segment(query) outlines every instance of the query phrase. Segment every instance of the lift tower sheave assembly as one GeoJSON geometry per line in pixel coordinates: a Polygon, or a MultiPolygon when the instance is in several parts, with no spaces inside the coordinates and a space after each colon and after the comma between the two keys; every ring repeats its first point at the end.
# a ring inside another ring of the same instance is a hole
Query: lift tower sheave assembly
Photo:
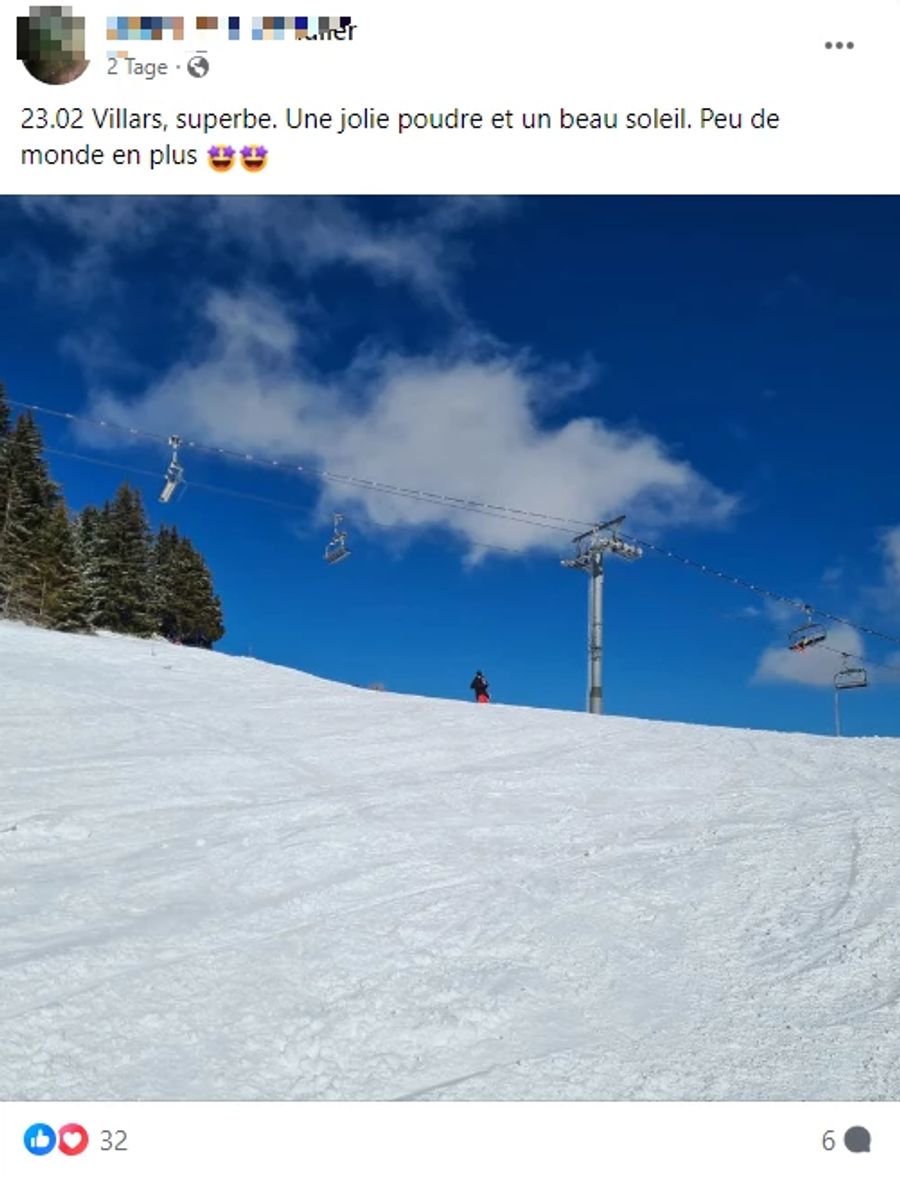
{"type": "Polygon", "coordinates": [[[601,714],[603,710],[602,681],[602,595],[604,568],[604,554],[610,553],[628,560],[636,560],[643,555],[642,549],[621,539],[616,532],[624,519],[623,515],[595,527],[575,537],[573,541],[577,547],[577,556],[561,561],[563,566],[582,570],[590,575],[588,590],[588,689],[586,710],[593,714],[601,714]]]}

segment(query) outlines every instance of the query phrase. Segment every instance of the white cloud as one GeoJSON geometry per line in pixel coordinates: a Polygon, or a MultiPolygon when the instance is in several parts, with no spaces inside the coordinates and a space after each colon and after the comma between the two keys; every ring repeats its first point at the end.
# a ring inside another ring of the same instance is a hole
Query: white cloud
{"type": "Polygon", "coordinates": [[[884,574],[886,587],[900,596],[900,525],[884,530],[881,536],[882,554],[884,562],[884,574]]]}
{"type": "Polygon", "coordinates": [[[145,239],[157,233],[168,202],[157,197],[93,197],[24,196],[20,201],[23,211],[35,220],[55,222],[89,243],[120,239],[126,235],[130,240],[134,234],[145,239]]]}
{"type": "Polygon", "coordinates": [[[895,687],[900,687],[900,652],[888,654],[885,659],[883,668],[876,667],[875,671],[879,684],[889,685],[895,687]]]}
{"type": "Polygon", "coordinates": [[[115,335],[99,325],[84,327],[61,337],[59,345],[60,354],[78,365],[90,381],[108,378],[114,373],[121,378],[138,379],[147,377],[148,373],[146,366],[140,364],[121,344],[115,335]]]}
{"type": "MultiPolygon", "coordinates": [[[[445,353],[427,358],[365,352],[338,377],[324,380],[302,363],[300,330],[273,296],[257,291],[238,296],[216,293],[209,298],[198,335],[205,343],[200,354],[177,364],[128,404],[111,391],[96,392],[91,412],[122,424],[162,434],[173,432],[205,444],[249,452],[261,457],[293,460],[360,478],[575,519],[599,519],[627,512],[630,527],[652,528],[663,523],[721,523],[733,513],[737,502],[708,482],[686,462],[672,457],[657,438],[634,429],[615,428],[598,419],[581,417],[552,430],[541,425],[541,408],[558,396],[559,370],[542,371],[533,356],[509,353],[487,339],[463,332],[445,353]]],[[[447,503],[415,501],[326,480],[321,500],[322,511],[340,505],[357,527],[364,520],[398,529],[439,524],[469,543],[499,544],[520,552],[537,548],[558,550],[567,543],[566,535],[486,515],[459,511],[447,503]]],[[[568,373],[574,388],[584,374],[568,373]]]]}
{"type": "Polygon", "coordinates": [[[884,618],[887,627],[894,629],[900,614],[900,524],[880,530],[876,552],[880,559],[880,574],[877,582],[862,589],[861,596],[868,608],[877,611],[884,618]]]}
{"type": "Polygon", "coordinates": [[[762,600],[762,611],[768,620],[773,624],[784,628],[786,633],[789,629],[796,628],[804,622],[806,615],[797,611],[802,608],[802,602],[793,602],[765,597],[762,600]]]}
{"type": "Polygon", "coordinates": [[[446,311],[462,314],[455,292],[456,275],[469,259],[462,235],[476,222],[503,215],[513,202],[505,198],[451,198],[406,202],[403,217],[375,219],[362,216],[351,202],[337,198],[279,198],[234,197],[181,199],[153,197],[25,197],[21,207],[33,220],[61,228],[69,234],[73,248],[62,262],[37,250],[28,257],[45,293],[81,301],[111,294],[133,276],[126,263],[138,251],[163,240],[171,250],[190,249],[201,273],[204,257],[218,252],[226,241],[230,253],[240,260],[243,272],[258,277],[274,264],[305,277],[323,266],[341,264],[364,271],[377,281],[405,284],[446,311]]]}
{"type": "Polygon", "coordinates": [[[786,632],[783,645],[771,646],[763,652],[752,680],[755,684],[780,681],[813,686],[833,686],[833,675],[844,666],[841,652],[850,655],[851,659],[864,657],[862,638],[858,631],[846,625],[834,624],[828,629],[826,641],[822,645],[809,647],[803,653],[788,649],[788,636],[786,632]]]}
{"type": "Polygon", "coordinates": [[[742,607],[732,615],[736,617],[755,619],[764,616],[764,609],[752,604],[749,604],[742,607]]]}
{"type": "Polygon", "coordinates": [[[469,256],[459,235],[477,221],[503,214],[509,202],[499,198],[453,198],[423,202],[417,215],[408,215],[417,202],[410,202],[402,219],[378,221],[361,216],[350,202],[297,197],[287,202],[249,198],[222,198],[215,202],[206,229],[215,240],[224,234],[251,264],[276,260],[304,275],[324,265],[343,264],[363,269],[378,281],[403,283],[449,310],[461,312],[454,291],[455,274],[469,256]]]}
{"type": "MultiPolygon", "coordinates": [[[[89,304],[93,293],[109,293],[129,251],[164,242],[169,253],[188,248],[198,280],[190,296],[202,289],[203,259],[224,248],[245,277],[243,294],[213,292],[184,312],[198,317],[195,350],[145,385],[144,395],[126,400],[112,382],[122,377],[134,388],[141,375],[114,349],[96,346],[97,332],[65,342],[93,385],[91,415],[166,436],[173,431],[199,442],[362,478],[582,521],[628,513],[630,526],[648,531],[667,524],[719,524],[732,516],[737,503],[646,431],[582,416],[554,429],[544,423],[563,400],[597,383],[602,368],[590,355],[573,364],[548,364],[526,350],[512,352],[469,323],[456,291],[457,276],[468,261],[466,232],[479,220],[506,214],[508,201],[467,198],[406,202],[400,217],[389,203],[380,203],[364,218],[352,201],[299,198],[287,201],[234,198],[190,201],[193,229],[186,235],[183,200],[40,199],[24,201],[28,213],[68,230],[73,246],[66,264],[43,259],[45,286],[89,304]],[[370,343],[337,375],[325,379],[304,360],[311,300],[309,281],[318,268],[337,265],[353,266],[378,282],[398,283],[442,313],[452,343],[428,357],[391,354],[370,343]],[[300,289],[291,308],[268,285],[275,271],[292,271],[300,289]]],[[[397,529],[445,527],[470,544],[502,545],[516,552],[566,545],[568,535],[482,513],[462,512],[448,503],[385,495],[335,479],[323,482],[319,508],[343,507],[355,520],[397,529]]],[[[88,430],[82,440],[102,445],[97,430],[88,430]]]]}
{"type": "Polygon", "coordinates": [[[148,246],[164,233],[176,210],[173,202],[153,197],[30,197],[21,198],[21,205],[26,214],[41,224],[64,228],[74,240],[75,248],[61,261],[40,249],[29,248],[26,254],[28,267],[45,295],[82,304],[99,295],[114,297],[125,288],[133,275],[129,267],[134,251],[148,246]]]}

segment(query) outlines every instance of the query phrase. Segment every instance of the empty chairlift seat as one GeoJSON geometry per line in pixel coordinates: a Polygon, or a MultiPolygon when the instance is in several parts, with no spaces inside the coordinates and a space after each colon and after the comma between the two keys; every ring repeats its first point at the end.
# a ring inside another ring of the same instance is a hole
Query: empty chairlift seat
{"type": "Polygon", "coordinates": [[[842,690],[868,687],[867,671],[861,667],[851,667],[846,665],[834,675],[834,686],[836,690],[842,690]]]}

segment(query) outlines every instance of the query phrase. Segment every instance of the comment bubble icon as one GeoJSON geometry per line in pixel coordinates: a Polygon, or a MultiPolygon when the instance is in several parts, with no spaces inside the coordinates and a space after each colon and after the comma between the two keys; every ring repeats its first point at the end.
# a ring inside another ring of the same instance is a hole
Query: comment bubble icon
{"type": "Polygon", "coordinates": [[[855,1126],[848,1129],[844,1136],[845,1147],[850,1151],[854,1153],[867,1153],[871,1151],[871,1134],[866,1128],[859,1126],[855,1126]]]}

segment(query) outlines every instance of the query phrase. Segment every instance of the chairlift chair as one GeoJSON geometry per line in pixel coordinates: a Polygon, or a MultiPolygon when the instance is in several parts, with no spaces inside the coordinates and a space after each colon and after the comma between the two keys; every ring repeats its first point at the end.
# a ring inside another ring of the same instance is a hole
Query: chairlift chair
{"type": "Polygon", "coordinates": [[[812,610],[806,607],[807,622],[790,633],[789,638],[789,650],[801,652],[824,641],[827,636],[827,631],[824,625],[812,621],[812,610]]]}
{"type": "Polygon", "coordinates": [[[852,667],[846,665],[834,675],[834,690],[842,690],[868,687],[867,671],[862,667],[852,667]]]}
{"type": "Polygon", "coordinates": [[[867,671],[862,667],[849,665],[850,655],[844,652],[843,656],[843,667],[833,676],[834,690],[834,704],[835,732],[836,736],[841,736],[841,727],[840,704],[841,692],[848,689],[868,687],[867,671]]]}
{"type": "Polygon", "coordinates": [[[160,502],[166,504],[170,502],[175,491],[183,483],[184,470],[178,460],[178,451],[182,440],[176,435],[169,437],[169,444],[172,448],[172,456],[166,474],[166,481],[163,489],[159,497],[160,502]]]}
{"type": "Polygon", "coordinates": [[[343,518],[341,514],[334,514],[334,533],[325,550],[324,559],[330,565],[336,564],[351,554],[346,546],[347,532],[339,530],[339,526],[343,518]]]}

